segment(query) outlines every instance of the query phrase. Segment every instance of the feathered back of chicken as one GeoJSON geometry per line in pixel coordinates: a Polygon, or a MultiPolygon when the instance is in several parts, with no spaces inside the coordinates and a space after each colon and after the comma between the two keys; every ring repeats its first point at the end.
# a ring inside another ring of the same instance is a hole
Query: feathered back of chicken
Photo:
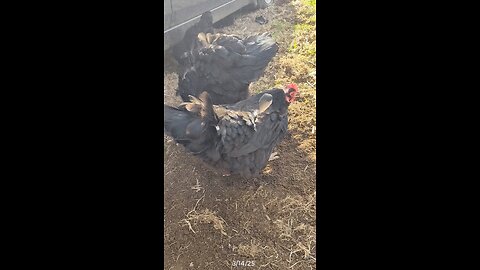
{"type": "Polygon", "coordinates": [[[235,72],[232,73],[233,78],[243,83],[247,84],[258,80],[262,75],[268,64],[276,54],[279,48],[276,42],[272,38],[268,36],[268,33],[262,33],[264,34],[249,36],[242,41],[244,48],[239,45],[240,41],[230,38],[220,39],[216,42],[219,46],[223,46],[233,54],[239,54],[241,57],[235,56],[231,57],[236,60],[234,64],[238,68],[235,68],[235,72]]]}
{"type": "Polygon", "coordinates": [[[204,91],[208,91],[212,100],[213,104],[233,104],[248,97],[248,87],[250,83],[259,79],[262,75],[269,63],[278,51],[278,46],[274,40],[266,33],[258,35],[250,36],[244,39],[233,35],[202,33],[198,33],[198,40],[202,46],[199,50],[192,50],[189,54],[189,61],[185,61],[184,72],[179,77],[179,85],[177,93],[186,102],[189,95],[198,96],[198,94],[204,91]]]}

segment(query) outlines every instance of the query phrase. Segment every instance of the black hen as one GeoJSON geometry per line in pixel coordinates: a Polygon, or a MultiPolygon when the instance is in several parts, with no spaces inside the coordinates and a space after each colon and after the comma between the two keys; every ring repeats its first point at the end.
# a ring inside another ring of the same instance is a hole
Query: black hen
{"type": "Polygon", "coordinates": [[[164,104],[164,130],[166,134],[174,138],[177,143],[182,144],[190,152],[199,157],[208,164],[223,170],[227,173],[239,174],[245,177],[250,177],[259,175],[269,159],[273,149],[282,139],[287,132],[288,120],[288,106],[294,100],[298,90],[296,85],[290,84],[284,90],[280,89],[269,90],[232,105],[213,105],[206,91],[200,94],[199,98],[191,97],[191,102],[182,103],[177,109],[164,104]]]}
{"type": "Polygon", "coordinates": [[[278,46],[274,40],[265,33],[259,35],[249,36],[243,39],[233,35],[201,33],[198,36],[198,41],[201,45],[196,44],[195,49],[184,55],[182,62],[183,69],[180,74],[177,95],[180,95],[183,101],[189,101],[189,95],[197,97],[204,91],[207,91],[213,104],[233,104],[250,96],[248,91],[250,83],[259,79],[263,74],[268,64],[276,54],[278,50],[278,46]]]}

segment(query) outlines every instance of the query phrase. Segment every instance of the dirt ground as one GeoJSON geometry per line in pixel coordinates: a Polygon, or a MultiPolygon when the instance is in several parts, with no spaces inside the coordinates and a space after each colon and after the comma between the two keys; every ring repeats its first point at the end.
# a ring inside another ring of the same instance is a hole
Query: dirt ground
{"type": "MultiPolygon", "coordinates": [[[[289,109],[289,135],[277,148],[280,159],[269,162],[261,177],[248,180],[233,176],[225,177],[186,152],[165,136],[164,157],[164,269],[172,270],[189,269],[316,269],[316,182],[315,77],[315,60],[310,58],[311,64],[300,58],[306,54],[295,49],[293,31],[303,19],[298,19],[304,0],[291,1],[277,1],[276,5],[263,10],[236,13],[234,24],[217,30],[242,36],[270,31],[280,47],[279,53],[269,65],[263,78],[251,86],[251,92],[266,90],[290,81],[298,84],[302,95],[289,109]],[[261,14],[270,21],[264,25],[257,24],[253,19],[261,14]]],[[[164,67],[164,96],[166,105],[178,105],[181,101],[175,94],[177,84],[176,65],[167,52],[164,67]]]]}

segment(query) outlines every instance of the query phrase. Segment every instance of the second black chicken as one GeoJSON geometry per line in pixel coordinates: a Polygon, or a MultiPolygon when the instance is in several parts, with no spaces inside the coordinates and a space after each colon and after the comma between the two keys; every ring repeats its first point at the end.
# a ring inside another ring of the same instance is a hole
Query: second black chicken
{"type": "Polygon", "coordinates": [[[179,79],[177,95],[180,95],[183,101],[189,101],[189,95],[197,97],[204,91],[208,93],[213,104],[232,104],[245,99],[249,96],[249,85],[260,78],[263,74],[269,63],[276,54],[278,50],[278,46],[274,40],[266,33],[249,36],[243,39],[234,35],[203,33],[199,33],[197,42],[192,50],[183,54],[181,63],[182,67],[182,71],[179,75],[179,79]]]}

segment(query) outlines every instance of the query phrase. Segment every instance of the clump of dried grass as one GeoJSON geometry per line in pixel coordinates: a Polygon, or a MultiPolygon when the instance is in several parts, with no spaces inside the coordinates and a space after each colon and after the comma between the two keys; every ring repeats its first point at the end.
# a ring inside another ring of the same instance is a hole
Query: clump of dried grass
{"type": "Polygon", "coordinates": [[[248,244],[241,244],[238,246],[238,250],[237,252],[239,255],[248,257],[255,258],[262,250],[261,245],[253,240],[248,244]]]}
{"type": "Polygon", "coordinates": [[[298,195],[294,196],[289,196],[291,195],[286,196],[283,200],[279,201],[280,206],[279,206],[283,213],[287,213],[290,217],[297,212],[301,215],[307,216],[312,218],[316,218],[316,191],[315,191],[306,197],[298,195]]]}
{"type": "Polygon", "coordinates": [[[194,224],[201,223],[208,224],[212,224],[214,229],[218,230],[222,234],[226,236],[227,236],[227,234],[225,230],[225,226],[227,225],[224,219],[216,214],[216,212],[214,212],[208,209],[205,209],[199,212],[198,212],[194,210],[194,211],[187,214],[187,218],[182,220],[186,225],[188,225],[190,230],[194,233],[196,233],[196,232],[193,228],[192,223],[194,224]]]}
{"type": "Polygon", "coordinates": [[[316,241],[316,229],[315,225],[316,213],[316,191],[307,196],[287,196],[283,199],[273,202],[276,209],[281,209],[278,214],[278,218],[273,223],[275,224],[278,238],[288,246],[285,249],[289,251],[287,262],[292,263],[295,257],[298,261],[290,266],[293,267],[303,260],[309,264],[313,264],[316,259],[315,255],[316,241]]]}

